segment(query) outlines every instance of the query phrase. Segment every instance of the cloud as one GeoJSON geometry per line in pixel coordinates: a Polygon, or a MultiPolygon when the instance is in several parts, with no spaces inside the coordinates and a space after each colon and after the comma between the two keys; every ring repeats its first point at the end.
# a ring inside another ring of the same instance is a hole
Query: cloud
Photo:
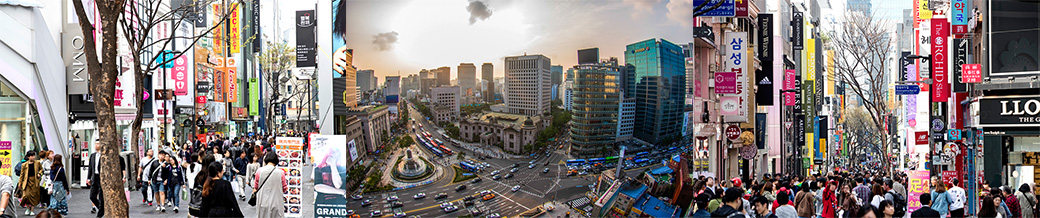
{"type": "Polygon", "coordinates": [[[632,5],[633,9],[632,18],[639,18],[644,14],[651,13],[655,5],[661,2],[663,0],[623,0],[624,4],[632,5]]]}
{"type": "Polygon", "coordinates": [[[683,27],[692,26],[692,16],[693,0],[672,0],[667,3],[666,7],[668,11],[666,15],[669,20],[677,22],[683,27]]]}
{"type": "Polygon", "coordinates": [[[469,21],[471,25],[475,23],[478,20],[476,19],[485,20],[492,15],[492,11],[488,8],[486,4],[480,1],[471,1],[466,8],[470,15],[469,21]]]}
{"type": "Polygon", "coordinates": [[[380,51],[384,51],[392,49],[394,44],[398,41],[398,34],[395,30],[390,32],[380,33],[373,36],[373,43],[376,47],[376,49],[380,51]]]}

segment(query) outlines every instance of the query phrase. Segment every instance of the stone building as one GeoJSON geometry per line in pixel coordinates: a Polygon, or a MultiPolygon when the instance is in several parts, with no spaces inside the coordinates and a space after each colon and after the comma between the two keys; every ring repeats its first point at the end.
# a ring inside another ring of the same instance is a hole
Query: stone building
{"type": "Polygon", "coordinates": [[[505,150],[516,153],[522,152],[525,145],[534,143],[539,132],[549,125],[551,118],[547,114],[543,116],[531,116],[493,112],[481,114],[467,117],[459,122],[460,133],[461,137],[464,141],[477,142],[484,146],[499,145],[505,150]]]}

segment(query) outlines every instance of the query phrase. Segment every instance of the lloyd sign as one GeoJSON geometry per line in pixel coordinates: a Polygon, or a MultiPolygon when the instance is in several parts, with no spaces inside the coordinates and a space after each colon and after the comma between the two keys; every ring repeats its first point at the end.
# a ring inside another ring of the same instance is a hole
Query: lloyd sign
{"type": "Polygon", "coordinates": [[[979,101],[979,111],[984,111],[984,113],[979,113],[979,122],[980,126],[1040,126],[1040,96],[998,96],[996,97],[985,97],[979,101]]]}

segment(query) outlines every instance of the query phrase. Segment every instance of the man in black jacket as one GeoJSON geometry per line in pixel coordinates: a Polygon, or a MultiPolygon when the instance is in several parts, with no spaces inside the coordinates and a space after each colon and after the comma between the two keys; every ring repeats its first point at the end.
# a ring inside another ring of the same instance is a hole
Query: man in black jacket
{"type": "Polygon", "coordinates": [[[920,200],[922,207],[911,213],[910,217],[914,218],[919,217],[939,217],[940,213],[934,209],[930,208],[931,203],[931,198],[930,193],[924,193],[920,195],[920,200]]]}
{"type": "Polygon", "coordinates": [[[723,195],[722,198],[723,205],[712,213],[710,217],[728,217],[732,215],[739,215],[739,217],[744,217],[742,212],[743,208],[743,203],[742,196],[744,192],[741,188],[734,187],[726,190],[723,195]]]}
{"type": "MultiPolygon", "coordinates": [[[[94,206],[91,211],[92,213],[97,212],[97,217],[103,217],[105,213],[104,208],[104,200],[103,193],[101,189],[100,179],[101,177],[99,164],[101,164],[99,152],[90,153],[89,159],[90,158],[88,169],[90,177],[87,181],[87,185],[90,186],[90,190],[89,197],[94,206]]],[[[123,178],[124,183],[125,182],[126,170],[126,163],[122,156],[119,156],[120,165],[123,178]]],[[[95,140],[95,146],[101,146],[99,141],[95,140]]]]}

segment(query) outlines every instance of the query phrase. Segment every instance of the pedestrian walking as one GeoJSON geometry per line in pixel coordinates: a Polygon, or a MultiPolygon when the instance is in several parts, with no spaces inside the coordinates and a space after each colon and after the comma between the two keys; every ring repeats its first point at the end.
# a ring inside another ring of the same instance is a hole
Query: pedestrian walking
{"type": "Polygon", "coordinates": [[[1001,190],[1003,193],[1004,198],[1004,202],[1006,206],[1010,212],[1010,218],[1017,218],[1021,217],[1022,211],[1021,205],[1019,200],[1012,191],[1010,187],[1006,186],[1001,186],[1001,190]]]}
{"type": "Polygon", "coordinates": [[[1021,217],[1026,218],[1031,218],[1035,217],[1033,211],[1034,208],[1037,204],[1037,200],[1033,194],[1031,193],[1031,189],[1028,183],[1023,183],[1015,194],[1015,197],[1018,199],[1021,210],[1021,217]]]}
{"type": "Polygon", "coordinates": [[[949,214],[949,206],[952,202],[948,193],[945,185],[941,181],[934,184],[936,189],[931,192],[932,202],[931,200],[932,206],[931,206],[934,210],[938,211],[941,217],[946,217],[947,214],[949,214]]]}
{"type": "MultiPolygon", "coordinates": [[[[252,158],[251,159],[250,163],[247,165],[246,170],[246,181],[250,182],[256,180],[255,175],[257,171],[261,166],[260,160],[259,158],[259,154],[255,154],[257,155],[248,156],[252,158]]],[[[257,191],[254,188],[253,191],[257,191]]]]}
{"type": "MultiPolygon", "coordinates": [[[[10,176],[6,175],[0,174],[0,218],[12,218],[17,217],[14,195],[15,190],[14,185],[14,181],[10,176]]],[[[4,163],[0,162],[0,166],[4,163]]]]}
{"type": "Polygon", "coordinates": [[[208,175],[203,186],[202,194],[203,198],[203,202],[201,210],[203,215],[199,217],[244,217],[236,199],[230,181],[224,180],[225,167],[218,163],[211,163],[207,168],[208,175]]]}
{"type": "Polygon", "coordinates": [[[245,200],[245,189],[248,183],[246,179],[247,171],[247,167],[250,162],[249,158],[247,158],[245,152],[239,152],[238,157],[234,161],[235,175],[235,179],[241,189],[239,193],[238,192],[239,199],[245,200]]]}
{"type": "Polygon", "coordinates": [[[947,191],[952,201],[949,207],[950,211],[950,216],[954,218],[964,218],[964,210],[966,203],[966,193],[964,189],[960,187],[960,183],[959,179],[955,178],[951,180],[952,187],[947,191]]]}
{"type": "MultiPolygon", "coordinates": [[[[888,200],[884,200],[880,202],[877,215],[880,215],[880,217],[885,218],[894,218],[895,211],[894,204],[892,201],[888,200]]],[[[940,216],[940,218],[944,218],[946,216],[940,216]]]]}
{"type": "Polygon", "coordinates": [[[158,154],[154,160],[153,160],[156,164],[154,166],[150,166],[151,170],[148,172],[148,176],[151,182],[151,187],[154,200],[156,204],[156,211],[166,212],[165,205],[165,194],[166,189],[165,182],[163,175],[163,171],[168,165],[167,154],[165,150],[160,150],[158,154]]]}
{"type": "Polygon", "coordinates": [[[63,155],[53,155],[53,163],[50,169],[50,178],[52,182],[52,188],[49,192],[51,197],[48,207],[55,210],[63,215],[68,215],[68,187],[69,187],[63,163],[63,155]]]}
{"type": "Polygon", "coordinates": [[[163,180],[167,196],[166,201],[168,206],[172,207],[175,213],[179,213],[179,208],[180,198],[182,190],[182,186],[186,179],[184,172],[183,167],[176,158],[171,156],[167,158],[169,163],[163,172],[163,180]]]}
{"type": "Polygon", "coordinates": [[[276,167],[280,158],[274,153],[269,153],[265,155],[264,161],[265,165],[257,169],[252,182],[252,186],[256,192],[256,198],[257,216],[261,218],[279,218],[284,217],[284,192],[287,187],[284,172],[276,167]]]}
{"type": "Polygon", "coordinates": [[[145,151],[145,156],[141,158],[141,162],[139,164],[137,172],[137,177],[139,180],[139,186],[141,189],[142,199],[142,203],[147,205],[152,206],[152,200],[150,197],[150,190],[149,190],[151,186],[149,177],[150,178],[146,172],[151,172],[152,166],[158,163],[153,158],[153,151],[149,149],[145,151]]]}
{"type": "Polygon", "coordinates": [[[41,202],[40,190],[41,186],[40,184],[42,173],[42,166],[36,158],[36,151],[30,151],[25,154],[29,158],[23,165],[18,188],[21,194],[21,198],[20,205],[25,208],[27,208],[25,215],[35,215],[33,209],[41,202]]]}
{"type": "Polygon", "coordinates": [[[871,198],[870,204],[875,208],[880,208],[880,204],[884,199],[883,195],[884,196],[885,192],[881,185],[879,184],[874,184],[871,189],[871,195],[870,200],[871,198]]]}
{"type": "Polygon", "coordinates": [[[808,182],[802,184],[802,186],[799,190],[795,197],[795,206],[798,217],[805,218],[814,217],[814,198],[809,188],[808,182]]]}
{"type": "MultiPolygon", "coordinates": [[[[50,177],[52,164],[53,152],[51,151],[45,150],[39,152],[38,156],[40,160],[41,168],[42,173],[41,178],[45,184],[49,184],[53,182],[52,177],[50,177]]],[[[50,195],[46,188],[40,188],[40,202],[38,207],[48,207],[50,202],[50,195]]]]}

